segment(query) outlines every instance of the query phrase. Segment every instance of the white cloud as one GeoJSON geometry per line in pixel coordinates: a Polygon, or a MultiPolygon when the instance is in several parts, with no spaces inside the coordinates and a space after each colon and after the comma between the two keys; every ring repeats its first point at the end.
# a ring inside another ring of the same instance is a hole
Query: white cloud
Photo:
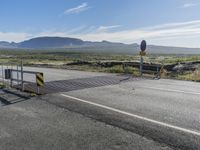
{"type": "Polygon", "coordinates": [[[0,32],[0,41],[6,41],[11,42],[15,41],[13,42],[18,42],[22,41],[31,37],[31,35],[27,33],[22,33],[8,32],[0,32]]]}
{"type": "Polygon", "coordinates": [[[123,26],[119,25],[113,25],[111,26],[100,26],[97,30],[101,32],[103,32],[107,31],[121,27],[123,26]]]}
{"type": "Polygon", "coordinates": [[[63,13],[67,15],[68,14],[77,14],[84,11],[88,10],[90,8],[86,2],[84,3],[82,3],[82,4],[78,6],[73,8],[68,9],[63,13]]]}
{"type": "Polygon", "coordinates": [[[79,26],[67,31],[67,32],[72,34],[79,33],[87,29],[87,26],[86,25],[82,25],[80,26],[79,26]]]}
{"type": "Polygon", "coordinates": [[[179,7],[182,8],[187,8],[194,7],[200,4],[198,3],[186,3],[181,6],[179,7]]]}
{"type": "Polygon", "coordinates": [[[96,41],[100,41],[105,40],[116,42],[133,43],[137,42],[138,43],[143,39],[147,40],[149,42],[148,43],[160,45],[182,46],[191,47],[200,47],[200,20],[194,20],[194,21],[174,23],[163,24],[159,25],[141,28],[117,31],[115,30],[111,30],[121,26],[117,25],[109,26],[108,27],[102,26],[98,27],[90,26],[89,27],[85,26],[76,27],[70,31],[64,32],[59,31],[57,32],[52,31],[47,32],[43,32],[36,34],[30,35],[32,34],[24,33],[4,33],[0,32],[0,40],[17,41],[21,41],[28,38],[28,37],[49,36],[54,36],[69,37],[80,38],[84,40],[96,41]]]}
{"type": "Polygon", "coordinates": [[[97,28],[96,32],[92,32],[87,34],[81,35],[83,34],[76,34],[72,35],[72,36],[84,39],[85,40],[94,40],[98,41],[105,40],[116,42],[120,42],[129,43],[139,42],[143,39],[145,39],[155,44],[180,46],[195,47],[200,47],[200,43],[196,41],[200,41],[200,20],[196,20],[194,21],[175,23],[164,24],[143,28],[125,30],[112,32],[104,31],[100,32],[97,28]]]}

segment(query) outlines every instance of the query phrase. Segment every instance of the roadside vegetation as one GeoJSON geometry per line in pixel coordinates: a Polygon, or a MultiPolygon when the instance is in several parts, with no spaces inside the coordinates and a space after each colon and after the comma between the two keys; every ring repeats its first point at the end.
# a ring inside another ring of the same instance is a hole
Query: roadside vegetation
{"type": "MultiPolygon", "coordinates": [[[[0,50],[0,64],[16,64],[23,60],[23,64],[27,66],[46,67],[58,68],[67,69],[87,71],[103,72],[114,73],[128,73],[137,76],[139,75],[139,69],[138,65],[133,64],[139,64],[140,60],[140,56],[137,54],[128,55],[116,54],[83,53],[79,52],[72,52],[61,50],[56,50],[58,51],[52,50],[0,50]],[[129,64],[125,66],[124,64],[129,64]]],[[[164,66],[164,72],[161,77],[170,78],[185,80],[196,81],[200,82],[200,55],[164,55],[154,54],[152,55],[147,55],[144,59],[145,64],[152,64],[162,66],[164,66]],[[169,65],[173,65],[171,67],[178,68],[175,70],[169,69],[169,65]]],[[[148,75],[156,76],[156,73],[146,73],[145,75],[150,76],[148,75]]]]}
{"type": "Polygon", "coordinates": [[[193,81],[200,82],[200,69],[198,69],[198,70],[186,72],[181,74],[177,74],[177,79],[184,80],[193,81]]]}
{"type": "Polygon", "coordinates": [[[0,89],[2,89],[6,88],[6,85],[4,83],[0,83],[0,89]]]}

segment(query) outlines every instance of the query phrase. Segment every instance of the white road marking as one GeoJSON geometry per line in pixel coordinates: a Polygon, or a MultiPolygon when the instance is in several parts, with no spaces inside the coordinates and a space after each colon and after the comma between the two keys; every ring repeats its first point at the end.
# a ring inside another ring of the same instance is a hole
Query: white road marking
{"type": "Polygon", "coordinates": [[[112,111],[125,115],[136,118],[142,120],[153,123],[154,124],[155,124],[169,128],[177,130],[183,132],[195,135],[200,136],[200,132],[191,130],[189,129],[184,128],[176,126],[162,122],[151,119],[137,115],[130,113],[117,109],[111,107],[96,103],[89,101],[88,101],[78,98],[64,94],[60,94],[63,96],[67,98],[68,98],[81,102],[96,106],[102,108],[112,111]]]}
{"type": "Polygon", "coordinates": [[[143,86],[139,86],[139,88],[143,88],[150,89],[163,91],[172,92],[182,93],[186,94],[199,95],[200,95],[200,93],[198,92],[192,92],[179,90],[169,89],[160,88],[152,87],[143,86]]]}

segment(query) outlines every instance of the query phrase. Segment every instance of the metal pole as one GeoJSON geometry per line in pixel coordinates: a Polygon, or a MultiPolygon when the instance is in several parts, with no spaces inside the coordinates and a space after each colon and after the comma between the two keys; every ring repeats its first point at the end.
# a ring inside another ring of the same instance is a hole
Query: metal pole
{"type": "Polygon", "coordinates": [[[23,74],[23,61],[21,59],[21,90],[24,91],[24,87],[23,74]]]}
{"type": "Polygon", "coordinates": [[[3,86],[5,84],[4,81],[4,72],[3,63],[2,66],[2,74],[3,86]]]}
{"type": "MultiPolygon", "coordinates": [[[[9,88],[9,80],[6,80],[6,88],[9,88]]],[[[6,67],[8,71],[8,64],[6,67]]]]}
{"type": "Polygon", "coordinates": [[[140,74],[142,77],[143,73],[143,57],[141,55],[140,64],[140,74]]]}
{"type": "Polygon", "coordinates": [[[13,73],[12,68],[10,74],[11,72],[10,84],[11,89],[13,86],[13,79],[12,81],[13,77],[13,73]]]}
{"type": "Polygon", "coordinates": [[[19,85],[19,68],[17,63],[17,88],[19,85]]]}
{"type": "Polygon", "coordinates": [[[13,73],[12,69],[13,71],[13,66],[11,64],[11,73],[10,71],[11,75],[10,82],[10,86],[12,89],[13,85],[13,73]]]}

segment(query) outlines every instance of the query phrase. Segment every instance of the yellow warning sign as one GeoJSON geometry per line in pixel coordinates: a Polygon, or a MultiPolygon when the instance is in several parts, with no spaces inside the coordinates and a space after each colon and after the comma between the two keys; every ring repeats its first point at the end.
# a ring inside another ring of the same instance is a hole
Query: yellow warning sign
{"type": "Polygon", "coordinates": [[[43,86],[44,84],[44,78],[43,73],[37,73],[36,76],[36,80],[37,86],[43,86]]]}
{"type": "Polygon", "coordinates": [[[146,56],[146,52],[144,51],[140,51],[140,55],[142,56],[146,56]]]}

